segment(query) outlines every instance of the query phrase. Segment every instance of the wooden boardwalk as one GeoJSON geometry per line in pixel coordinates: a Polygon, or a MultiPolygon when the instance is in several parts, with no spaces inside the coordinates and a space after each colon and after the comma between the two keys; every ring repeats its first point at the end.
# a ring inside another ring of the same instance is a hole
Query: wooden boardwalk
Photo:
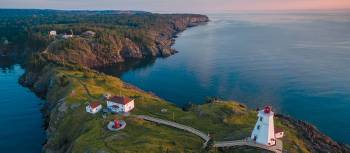
{"type": "MultiPolygon", "coordinates": [[[[277,144],[274,146],[267,146],[255,143],[254,141],[250,140],[250,138],[248,138],[243,140],[227,141],[222,141],[214,142],[213,147],[221,148],[225,147],[244,146],[249,146],[258,148],[271,151],[277,153],[282,153],[282,142],[281,140],[277,140],[277,144]]],[[[206,134],[194,128],[184,125],[170,121],[152,117],[144,115],[138,115],[137,118],[160,124],[166,125],[172,127],[179,129],[181,129],[196,135],[202,138],[205,142],[203,146],[206,147],[206,146],[208,142],[211,138],[206,134]]]]}
{"type": "Polygon", "coordinates": [[[194,134],[202,138],[206,142],[210,140],[210,137],[206,134],[198,130],[188,126],[177,123],[170,121],[161,119],[148,116],[142,115],[138,115],[137,118],[153,122],[169,126],[177,128],[177,129],[181,129],[194,134]]]}

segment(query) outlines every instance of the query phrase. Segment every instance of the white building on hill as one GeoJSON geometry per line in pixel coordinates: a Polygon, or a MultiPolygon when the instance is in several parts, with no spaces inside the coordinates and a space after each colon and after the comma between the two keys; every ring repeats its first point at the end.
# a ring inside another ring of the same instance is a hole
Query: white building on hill
{"type": "Polygon", "coordinates": [[[73,30],[68,31],[70,32],[65,33],[62,37],[62,38],[66,39],[74,37],[74,35],[73,30]]]}
{"type": "Polygon", "coordinates": [[[49,32],[49,36],[56,36],[57,34],[57,32],[53,30],[49,32]]]}
{"type": "Polygon", "coordinates": [[[107,107],[113,112],[123,112],[123,113],[131,111],[134,107],[134,99],[131,99],[127,97],[117,96],[115,96],[108,99],[107,100],[107,107]]]}
{"type": "Polygon", "coordinates": [[[86,31],[82,33],[82,36],[89,37],[93,37],[97,34],[95,32],[88,30],[90,31],[86,31]]]}
{"type": "Polygon", "coordinates": [[[276,139],[281,138],[283,137],[284,133],[283,131],[274,127],[274,112],[272,111],[270,106],[266,106],[263,110],[258,111],[258,119],[255,126],[253,131],[251,135],[251,139],[257,143],[269,146],[276,145],[276,139]]]}
{"type": "Polygon", "coordinates": [[[98,102],[94,102],[90,103],[87,107],[86,105],[86,112],[93,114],[99,113],[98,112],[102,109],[102,105],[98,102]]]}
{"type": "Polygon", "coordinates": [[[74,36],[71,34],[65,34],[61,37],[65,39],[72,38],[74,36]]]}

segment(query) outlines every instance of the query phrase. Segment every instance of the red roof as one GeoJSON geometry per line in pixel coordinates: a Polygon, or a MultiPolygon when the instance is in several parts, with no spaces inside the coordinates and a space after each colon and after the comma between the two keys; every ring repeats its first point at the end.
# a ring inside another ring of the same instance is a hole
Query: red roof
{"type": "Polygon", "coordinates": [[[101,105],[100,104],[98,101],[94,101],[96,102],[93,102],[89,104],[91,108],[95,108],[101,105]]]}
{"type": "Polygon", "coordinates": [[[272,108],[270,107],[272,106],[265,106],[264,110],[264,114],[265,113],[267,114],[270,113],[272,108]]]}
{"type": "Polygon", "coordinates": [[[274,127],[276,128],[274,128],[275,133],[285,132],[282,130],[284,129],[278,128],[274,127]]]}
{"type": "Polygon", "coordinates": [[[109,99],[108,100],[113,102],[125,105],[132,101],[133,100],[127,97],[117,96],[113,96],[115,97],[112,97],[109,99]]]}

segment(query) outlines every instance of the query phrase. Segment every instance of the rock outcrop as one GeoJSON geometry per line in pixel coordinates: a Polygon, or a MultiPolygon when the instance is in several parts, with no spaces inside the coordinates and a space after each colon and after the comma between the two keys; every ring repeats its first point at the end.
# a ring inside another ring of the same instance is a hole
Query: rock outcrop
{"type": "Polygon", "coordinates": [[[276,117],[290,123],[293,127],[290,128],[294,128],[299,132],[307,139],[309,143],[308,147],[310,150],[310,152],[317,153],[350,153],[350,148],[344,144],[341,144],[336,142],[321,132],[314,126],[303,121],[299,120],[297,120],[293,118],[279,114],[277,114],[276,117]]]}

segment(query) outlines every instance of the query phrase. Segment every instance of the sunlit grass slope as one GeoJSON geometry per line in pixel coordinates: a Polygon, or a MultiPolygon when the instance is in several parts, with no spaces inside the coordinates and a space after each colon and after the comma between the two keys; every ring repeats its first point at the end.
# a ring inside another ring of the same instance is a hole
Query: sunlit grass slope
{"type": "MultiPolygon", "coordinates": [[[[142,91],[130,85],[123,83],[120,79],[89,70],[70,70],[63,68],[57,68],[51,67],[47,76],[51,76],[51,85],[48,92],[47,98],[51,103],[56,101],[58,106],[51,114],[51,119],[56,117],[57,121],[50,121],[50,124],[55,125],[55,130],[52,141],[48,144],[54,148],[60,148],[65,147],[72,152],[178,152],[205,152],[202,148],[203,141],[198,137],[187,132],[137,119],[134,115],[147,115],[180,123],[195,128],[211,135],[215,141],[232,140],[241,139],[249,137],[256,120],[256,112],[249,109],[245,106],[236,102],[230,101],[214,101],[201,105],[194,105],[185,111],[182,109],[149,93],[142,91]],[[110,114],[104,119],[101,114],[92,115],[85,112],[85,107],[88,102],[99,99],[105,108],[106,105],[102,98],[105,93],[128,96],[134,98],[136,107],[129,116],[114,115],[110,114]],[[115,118],[126,120],[127,125],[124,130],[117,132],[111,132],[106,129],[107,123],[115,118]]],[[[286,149],[292,152],[308,152],[308,151],[301,136],[294,130],[288,122],[277,120],[276,126],[284,128],[287,134],[283,139],[286,149]]],[[[244,147],[223,150],[213,149],[210,152],[234,152],[238,151],[243,152],[260,152],[257,149],[244,147]]]]}

